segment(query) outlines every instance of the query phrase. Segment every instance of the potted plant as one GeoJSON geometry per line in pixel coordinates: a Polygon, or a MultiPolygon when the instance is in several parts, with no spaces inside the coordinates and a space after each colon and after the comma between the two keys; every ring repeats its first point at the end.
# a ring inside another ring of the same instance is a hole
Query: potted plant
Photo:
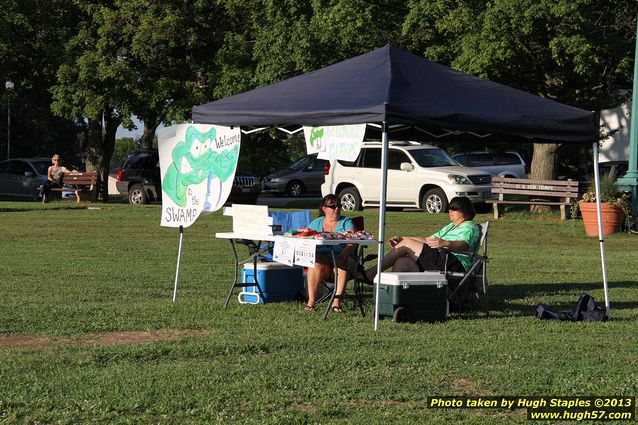
{"type": "MultiPolygon", "coordinates": [[[[622,192],[616,184],[614,174],[606,174],[601,177],[600,182],[600,187],[602,223],[603,236],[621,231],[623,224],[633,221],[633,211],[629,196],[629,194],[622,192]]],[[[596,205],[596,192],[593,180],[583,195],[578,205],[581,212],[586,233],[589,236],[598,236],[598,225],[596,205]]]]}

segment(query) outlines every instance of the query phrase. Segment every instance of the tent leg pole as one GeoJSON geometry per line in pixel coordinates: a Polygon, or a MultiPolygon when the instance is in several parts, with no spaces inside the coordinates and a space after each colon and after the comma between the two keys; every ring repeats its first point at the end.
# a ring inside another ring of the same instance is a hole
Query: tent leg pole
{"type": "Polygon", "coordinates": [[[184,229],[183,226],[180,226],[180,234],[178,252],[176,271],[174,286],[173,301],[174,304],[176,301],[179,277],[181,257],[183,237],[184,233],[184,229]]]}
{"type": "Polygon", "coordinates": [[[381,180],[379,212],[378,260],[375,289],[374,328],[375,334],[378,330],[379,314],[379,300],[380,278],[382,270],[382,261],[384,253],[385,235],[385,222],[386,204],[387,182],[387,171],[388,143],[387,122],[383,121],[383,128],[382,137],[381,180]]]}
{"type": "Polygon", "coordinates": [[[601,211],[600,188],[599,162],[598,159],[598,144],[596,141],[593,145],[594,175],[595,179],[596,197],[598,228],[599,240],[601,255],[602,274],[604,290],[606,315],[607,319],[611,319],[611,309],[610,305],[607,275],[604,239],[602,228],[602,215],[601,211]]]}

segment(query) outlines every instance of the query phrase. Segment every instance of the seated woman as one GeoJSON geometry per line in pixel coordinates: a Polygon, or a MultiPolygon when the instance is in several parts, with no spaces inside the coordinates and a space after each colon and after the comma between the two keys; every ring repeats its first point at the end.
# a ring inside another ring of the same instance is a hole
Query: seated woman
{"type": "Polygon", "coordinates": [[[62,179],[63,175],[68,174],[74,174],[75,172],[61,165],[61,157],[57,154],[52,155],[52,164],[54,165],[48,167],[47,174],[47,180],[42,186],[40,190],[40,195],[43,203],[47,203],[49,199],[50,189],[53,187],[62,187],[62,179]]]}
{"type": "MultiPolygon", "coordinates": [[[[451,222],[440,230],[429,237],[392,237],[388,241],[393,248],[382,260],[382,271],[392,266],[394,272],[416,272],[430,270],[444,270],[447,262],[447,270],[454,272],[466,272],[471,266],[471,260],[469,256],[458,251],[475,251],[479,242],[479,229],[472,221],[476,213],[472,203],[467,197],[454,197],[449,204],[448,211],[451,222]],[[445,247],[449,249],[453,255],[446,255],[438,250],[445,247]]],[[[357,276],[360,280],[370,284],[376,274],[377,266],[363,271],[357,276]]]]}
{"type": "MultiPolygon", "coordinates": [[[[321,281],[333,279],[334,273],[331,253],[333,249],[338,264],[348,264],[347,257],[354,253],[354,245],[317,246],[315,264],[313,268],[308,268],[307,278],[308,302],[303,311],[309,312],[314,309],[317,296],[317,290],[321,281]]],[[[312,221],[308,227],[318,232],[347,232],[356,230],[353,222],[349,218],[341,216],[339,199],[333,194],[329,194],[323,198],[319,208],[319,217],[312,221]]],[[[333,303],[331,307],[333,312],[342,312],[340,301],[340,297],[344,292],[348,278],[346,270],[339,266],[337,286],[333,303]]]]}

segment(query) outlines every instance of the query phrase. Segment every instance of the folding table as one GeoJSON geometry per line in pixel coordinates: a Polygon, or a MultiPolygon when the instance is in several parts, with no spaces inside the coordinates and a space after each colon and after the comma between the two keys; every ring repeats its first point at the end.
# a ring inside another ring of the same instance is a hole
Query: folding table
{"type": "MultiPolygon", "coordinates": [[[[262,242],[274,241],[278,238],[287,238],[295,241],[299,238],[284,236],[237,232],[221,232],[215,234],[215,237],[221,239],[228,239],[232,245],[234,257],[234,280],[229,290],[224,306],[227,306],[235,288],[241,288],[256,285],[261,297],[264,297],[257,279],[257,273],[255,273],[254,283],[243,283],[238,281],[239,266],[247,261],[252,260],[256,271],[259,258],[259,248],[262,242]],[[239,261],[235,243],[240,243],[246,246],[249,251],[249,257],[243,261],[239,261]]],[[[345,244],[354,244],[364,246],[370,246],[377,245],[378,241],[374,239],[307,239],[315,242],[316,245],[333,246],[345,244]]],[[[335,256],[333,251],[331,251],[333,264],[337,271],[334,277],[334,287],[323,317],[324,321],[327,317],[332,303],[336,294],[338,274],[338,269],[335,256]]]]}

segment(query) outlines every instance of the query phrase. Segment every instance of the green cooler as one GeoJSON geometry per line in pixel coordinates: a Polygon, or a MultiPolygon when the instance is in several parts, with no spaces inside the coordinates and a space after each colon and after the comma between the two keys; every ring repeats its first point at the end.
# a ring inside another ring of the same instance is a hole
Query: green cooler
{"type": "Polygon", "coordinates": [[[437,322],[446,320],[449,314],[447,294],[447,281],[442,273],[436,272],[393,272],[391,273],[381,273],[379,296],[379,317],[392,317],[395,322],[414,322],[418,321],[437,322]]]}

